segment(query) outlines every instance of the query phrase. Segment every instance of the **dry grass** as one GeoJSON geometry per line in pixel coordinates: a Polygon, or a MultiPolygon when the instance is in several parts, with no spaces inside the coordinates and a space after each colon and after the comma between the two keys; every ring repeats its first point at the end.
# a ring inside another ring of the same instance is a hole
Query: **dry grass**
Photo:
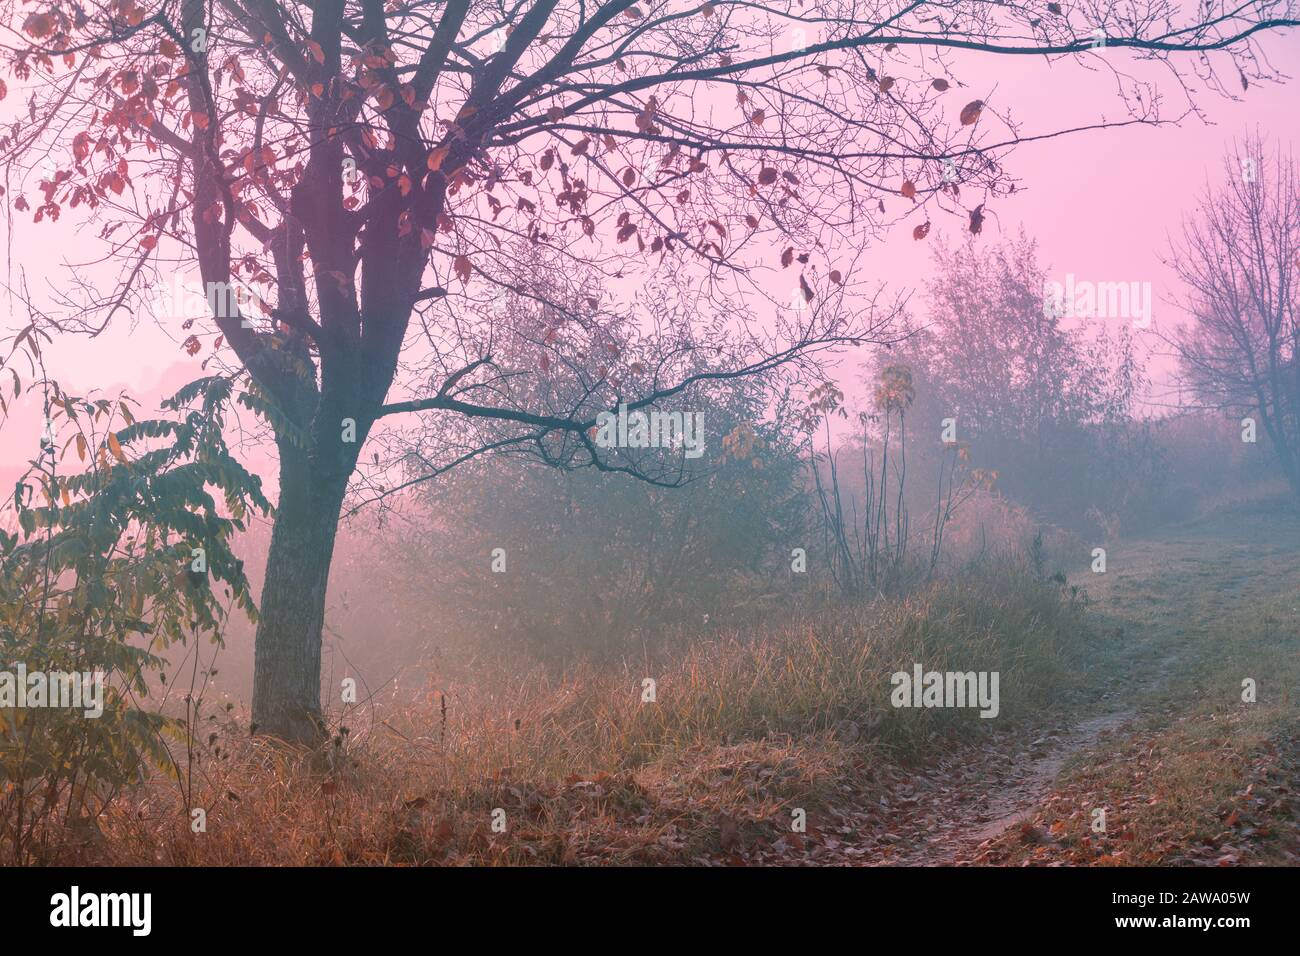
{"type": "Polygon", "coordinates": [[[433,666],[416,701],[397,708],[374,705],[342,716],[343,726],[326,756],[307,758],[250,738],[234,719],[213,720],[211,746],[199,748],[192,803],[207,810],[206,833],[193,833],[180,787],[164,773],[112,801],[90,834],[63,843],[60,860],[121,865],[209,865],[674,863],[722,852],[762,830],[770,839],[789,831],[790,809],[824,807],[847,787],[867,786],[890,768],[917,762],[996,724],[1001,731],[1060,702],[1091,635],[1083,608],[1065,589],[1038,583],[1021,567],[987,567],[900,601],[840,608],[751,633],[730,633],[703,640],[663,663],[577,668],[555,677],[540,669],[472,678],[433,666]],[[1002,717],[982,722],[973,710],[892,710],[889,675],[916,662],[935,670],[995,670],[1001,672],[1002,717]],[[643,702],[643,679],[656,680],[655,702],[643,702]],[[505,812],[505,832],[492,831],[496,810],[505,812]]]}

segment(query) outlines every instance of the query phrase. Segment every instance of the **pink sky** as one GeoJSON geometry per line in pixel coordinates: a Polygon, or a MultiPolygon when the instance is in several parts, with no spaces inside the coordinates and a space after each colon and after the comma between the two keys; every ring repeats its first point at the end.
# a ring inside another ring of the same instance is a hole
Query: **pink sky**
{"type": "MultiPolygon", "coordinates": [[[[1156,325],[1166,327],[1181,317],[1166,301],[1179,292],[1170,273],[1158,260],[1184,214],[1190,211],[1207,178],[1220,179],[1225,145],[1257,127],[1271,142],[1289,146],[1300,140],[1297,86],[1253,86],[1233,101],[1205,91],[1196,100],[1213,126],[1193,116],[1177,126],[1137,127],[1081,133],[1021,146],[1005,164],[1022,183],[1023,193],[989,202],[983,241],[991,242],[1023,225],[1037,240],[1054,277],[1069,273],[1094,281],[1150,281],[1154,291],[1156,325]]],[[[1125,117],[1106,76],[1065,62],[1050,67],[1041,58],[969,57],[955,61],[954,77],[964,85],[949,92],[954,109],[978,95],[1000,114],[1011,109],[1030,134],[1125,117]]],[[[71,391],[125,388],[147,405],[199,374],[204,352],[192,359],[178,347],[184,333],[163,330],[146,318],[133,326],[124,316],[96,340],[67,335],[46,352],[50,372],[71,391]]],[[[58,225],[32,224],[30,213],[20,213],[10,223],[10,285],[17,285],[22,267],[36,298],[44,297],[46,282],[61,282],[60,271],[49,267],[66,255],[89,261],[98,253],[93,235],[79,235],[75,209],[58,225]]],[[[934,238],[962,239],[966,223],[934,210],[931,241],[913,241],[910,228],[927,217],[924,212],[902,223],[868,251],[864,263],[870,274],[888,281],[893,288],[921,288],[930,267],[930,249],[934,238]]],[[[26,402],[0,433],[0,481],[11,481],[17,465],[35,449],[40,427],[39,403],[26,402]]],[[[1291,77],[1300,72],[1300,38],[1295,33],[1270,37],[1264,44],[1274,68],[1291,77]]],[[[26,322],[23,308],[6,298],[7,336],[26,322]]],[[[1168,116],[1181,112],[1179,89],[1165,82],[1168,116]]],[[[0,115],[21,106],[27,96],[14,83],[0,115]]],[[[844,382],[853,382],[860,359],[850,357],[841,373],[844,382]]],[[[923,302],[917,297],[913,309],[923,316],[923,302]]],[[[1154,370],[1158,380],[1168,371],[1159,365],[1154,370]]],[[[891,213],[906,201],[896,197],[891,213]]]]}

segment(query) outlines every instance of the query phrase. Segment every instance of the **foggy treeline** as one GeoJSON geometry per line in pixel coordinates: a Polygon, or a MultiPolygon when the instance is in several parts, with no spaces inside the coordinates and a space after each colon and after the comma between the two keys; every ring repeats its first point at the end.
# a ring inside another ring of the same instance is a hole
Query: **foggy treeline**
{"type": "MultiPolygon", "coordinates": [[[[700,396],[710,455],[697,465],[675,453],[668,457],[685,469],[678,487],[657,487],[627,475],[557,469],[527,454],[490,456],[422,481],[418,435],[395,444],[414,481],[398,505],[366,488],[355,516],[345,522],[329,602],[326,651],[335,674],[355,666],[373,686],[419,688],[419,677],[393,681],[401,671],[439,653],[500,660],[503,655],[561,667],[576,660],[645,656],[707,630],[750,626],[771,616],[849,599],[895,596],[983,560],[1038,563],[1040,574],[1058,573],[1088,564],[1093,547],[1187,520],[1235,500],[1288,500],[1286,473],[1263,432],[1242,424],[1252,407],[1248,397],[1215,408],[1195,386],[1153,388],[1149,368],[1186,376],[1160,344],[1141,346],[1130,327],[1061,316],[1044,297],[1050,275],[1032,238],[1022,232],[1002,239],[979,237],[935,250],[932,280],[896,342],[843,376],[844,390],[830,381],[805,390],[802,400],[748,383],[700,396]],[[519,576],[491,574],[496,548],[519,576]]],[[[227,637],[224,689],[246,692],[249,629],[236,619],[227,637]]],[[[1192,324],[1169,347],[1191,349],[1206,341],[1202,328],[1192,324]]],[[[1278,395],[1280,427],[1294,429],[1294,397],[1278,395]]],[[[256,569],[266,537],[254,531],[245,546],[256,569]]],[[[1295,362],[1285,339],[1277,353],[1283,364],[1295,362]]]]}

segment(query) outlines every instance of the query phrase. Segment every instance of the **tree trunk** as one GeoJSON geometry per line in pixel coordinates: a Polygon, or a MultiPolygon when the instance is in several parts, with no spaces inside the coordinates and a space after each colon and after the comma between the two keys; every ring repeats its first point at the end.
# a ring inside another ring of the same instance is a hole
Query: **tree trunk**
{"type": "Polygon", "coordinates": [[[321,642],[327,583],[346,480],[323,476],[305,453],[281,441],[280,493],[260,604],[260,616],[255,639],[255,667],[252,708],[254,732],[273,735],[287,741],[308,746],[319,745],[326,733],[320,704],[321,642]]]}

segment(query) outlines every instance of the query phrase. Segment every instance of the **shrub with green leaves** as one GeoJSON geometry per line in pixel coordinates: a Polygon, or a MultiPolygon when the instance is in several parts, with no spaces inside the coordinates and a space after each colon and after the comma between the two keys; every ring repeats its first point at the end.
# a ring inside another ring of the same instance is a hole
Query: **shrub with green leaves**
{"type": "Polygon", "coordinates": [[[149,763],[178,770],[167,748],[167,735],[185,732],[175,720],[146,705],[151,687],[165,679],[160,649],[203,635],[219,642],[221,625],[234,605],[256,615],[242,565],[228,545],[252,509],[271,512],[259,482],[230,455],[223,438],[223,415],[234,383],[218,375],[193,382],[162,404],[175,418],[135,421],[128,400],[67,396],[54,382],[44,381],[47,434],[3,510],[0,531],[0,671],[23,664],[27,672],[104,673],[103,714],[96,719],[75,708],[0,707],[0,854],[16,863],[43,858],[56,842],[89,825],[122,787],[140,778],[149,763]],[[80,470],[62,473],[70,458],[80,470]]]}

